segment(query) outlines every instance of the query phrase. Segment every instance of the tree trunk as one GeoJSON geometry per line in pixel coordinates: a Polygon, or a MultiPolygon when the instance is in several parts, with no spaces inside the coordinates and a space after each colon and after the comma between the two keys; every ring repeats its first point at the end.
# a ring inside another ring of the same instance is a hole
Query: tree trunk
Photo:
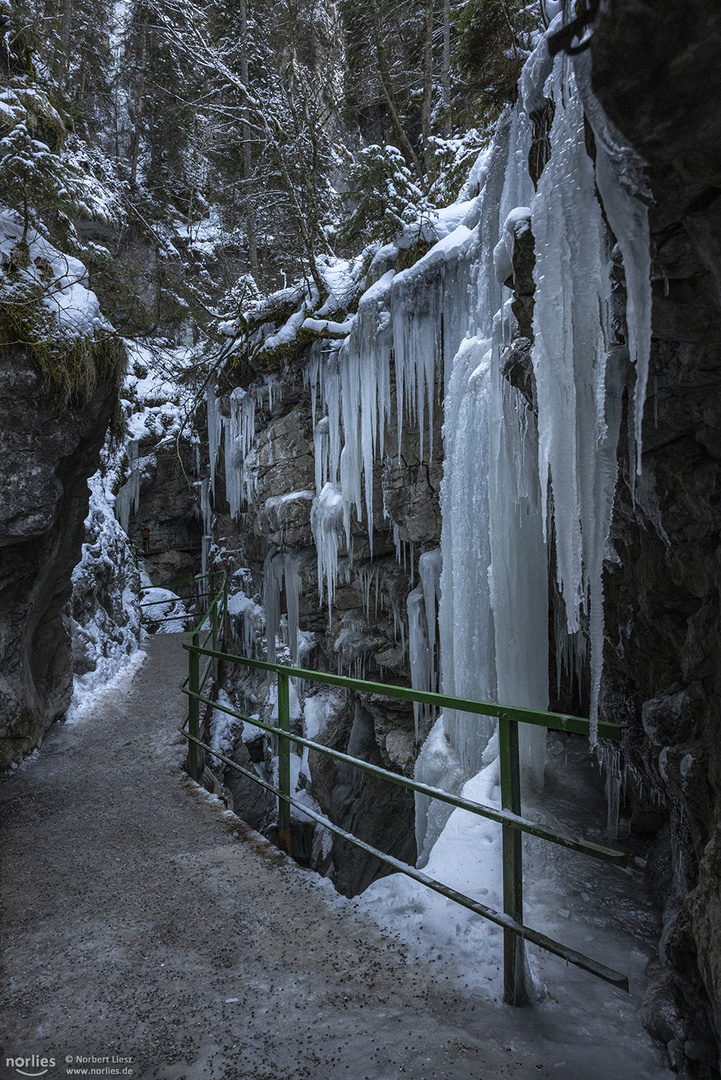
{"type": "Polygon", "coordinates": [[[142,30],[142,42],[140,63],[139,67],[140,77],[137,86],[134,108],[131,113],[131,117],[133,124],[133,130],[131,138],[130,153],[131,166],[130,171],[130,187],[135,188],[137,181],[137,173],[139,157],[140,135],[140,127],[145,91],[145,65],[147,50],[147,21],[142,30]]]}
{"type": "Polygon", "coordinates": [[[433,0],[425,0],[425,30],[423,76],[423,96],[421,121],[424,159],[427,174],[433,179],[435,171],[435,164],[430,141],[432,131],[431,127],[433,82],[433,48],[434,11],[433,0]]]}
{"type": "MultiPolygon", "coordinates": [[[[257,284],[259,280],[259,265],[257,248],[256,227],[253,198],[252,181],[252,160],[250,134],[250,127],[247,121],[248,111],[246,107],[242,127],[244,191],[245,195],[246,224],[248,243],[248,253],[251,275],[257,284]]],[[[249,71],[247,51],[247,11],[246,0],[240,0],[241,46],[241,80],[247,89],[249,81],[249,71]]]]}
{"type": "Polygon", "coordinates": [[[451,99],[450,84],[450,59],[451,55],[450,44],[450,0],[444,0],[443,11],[443,50],[442,85],[444,116],[444,133],[446,138],[450,138],[452,134],[451,99]]]}
{"type": "Polygon", "coordinates": [[[53,75],[61,84],[67,68],[73,7],[72,0],[63,0],[62,11],[58,40],[52,66],[53,75]]]}
{"type": "Polygon", "coordinates": [[[381,34],[378,10],[374,6],[373,11],[373,24],[377,63],[382,92],[388,106],[392,125],[401,150],[408,164],[414,167],[423,192],[427,192],[427,184],[424,172],[408,136],[403,127],[393,98],[391,80],[381,34]]]}

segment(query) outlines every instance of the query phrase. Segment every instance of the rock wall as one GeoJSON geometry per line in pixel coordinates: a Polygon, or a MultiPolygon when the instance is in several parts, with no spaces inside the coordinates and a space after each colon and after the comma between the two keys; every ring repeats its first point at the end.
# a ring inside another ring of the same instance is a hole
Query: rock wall
{"type": "Polygon", "coordinates": [[[712,0],[681,5],[665,0],[605,0],[592,40],[593,84],[607,112],[647,162],[653,198],[650,210],[654,264],[651,374],[643,434],[643,471],[632,497],[628,457],[624,459],[611,536],[619,562],[607,564],[604,712],[630,723],[625,756],[634,773],[632,829],[639,832],[660,829],[649,865],[651,883],[665,911],[660,954],[662,965],[647,1004],[647,1024],[666,1046],[671,1067],[692,1078],[716,1076],[721,1018],[721,726],[721,616],[719,592],[721,577],[721,72],[721,8],[712,0]]]}
{"type": "MultiPolygon", "coordinates": [[[[201,569],[202,538],[204,530],[200,493],[198,438],[190,424],[185,422],[186,403],[183,389],[167,375],[175,358],[174,347],[164,341],[138,342],[131,349],[129,368],[121,393],[121,406],[129,429],[124,450],[109,457],[108,472],[116,512],[154,584],[191,577],[201,569]]],[[[178,347],[178,360],[182,362],[186,349],[178,347]]]]}
{"type": "Polygon", "coordinates": [[[67,709],[72,693],[71,638],[62,615],[71,594],[71,573],[80,559],[89,499],[87,479],[98,468],[99,454],[117,400],[120,348],[113,364],[99,371],[96,387],[85,403],[61,409],[57,392],[48,386],[28,349],[5,346],[0,352],[0,454],[7,479],[0,495],[0,766],[4,769],[38,745],[49,725],[67,709]]]}
{"type": "MultiPolygon", "coordinates": [[[[721,741],[717,732],[721,690],[719,589],[721,368],[721,93],[719,82],[720,11],[710,0],[680,7],[667,0],[604,0],[591,48],[594,88],[611,118],[649,163],[654,269],[652,358],[644,431],[643,474],[633,479],[626,431],[621,438],[621,472],[604,581],[606,635],[601,713],[628,724],[623,750],[631,831],[654,845],[648,862],[650,883],[665,914],[659,966],[645,1006],[646,1024],[666,1047],[670,1065],[688,1077],[716,1077],[721,1026],[721,929],[719,820],[721,816],[721,741]]],[[[300,577],[299,623],[304,634],[302,662],[308,666],[408,681],[405,604],[421,552],[438,546],[440,463],[420,459],[417,437],[405,431],[401,463],[393,454],[377,465],[373,571],[364,528],[353,522],[353,558],[340,541],[341,576],[330,615],[319,595],[309,493],[315,489],[311,409],[297,354],[290,369],[274,378],[272,393],[257,398],[254,491],[238,522],[229,519],[219,468],[215,531],[225,549],[216,556],[242,586],[243,600],[233,617],[240,643],[251,626],[262,634],[261,607],[272,567],[280,567],[278,611],[288,613],[288,567],[300,577]],[[406,569],[396,559],[396,544],[406,545],[406,569]]],[[[412,834],[412,805],[389,805],[337,767],[313,757],[299,767],[308,791],[326,813],[402,857],[413,859],[406,838],[412,834]]],[[[417,751],[411,712],[388,712],[371,699],[358,699],[332,707],[317,737],[340,750],[355,749],[373,760],[409,774],[417,751]]],[[[531,328],[533,251],[518,245],[513,266],[519,335],[506,352],[504,374],[533,402],[533,379],[527,353],[531,328]]],[[[309,859],[349,894],[362,889],[380,869],[332,842],[314,845],[309,859]]],[[[274,704],[269,681],[245,678],[226,685],[250,715],[272,718],[274,704]]],[[[581,713],[588,710],[588,673],[581,671],[578,691],[567,680],[553,706],[581,713]]],[[[242,764],[269,762],[268,749],[244,736],[236,740],[236,755],[242,764]]],[[[538,120],[536,174],[544,163],[548,123],[538,120]]],[[[259,389],[263,375],[243,371],[243,388],[259,389]]],[[[616,271],[619,299],[623,301],[623,270],[616,271]]],[[[221,397],[227,413],[230,382],[221,397]]],[[[267,819],[267,805],[258,811],[258,823],[267,819]]],[[[562,661],[550,656],[552,674],[562,661]]]]}
{"type": "MultiPolygon", "coordinates": [[[[222,461],[217,472],[215,535],[221,538],[215,565],[226,567],[236,590],[240,569],[245,611],[233,617],[237,643],[242,646],[254,618],[256,633],[262,633],[260,610],[275,566],[293,567],[300,577],[299,622],[301,633],[300,666],[410,685],[407,639],[407,596],[418,580],[418,558],[423,551],[438,547],[440,531],[439,493],[442,465],[420,459],[418,432],[404,431],[400,463],[396,452],[397,430],[388,430],[386,444],[394,450],[375,467],[376,502],[372,561],[365,523],[353,519],[351,526],[352,551],[348,552],[344,535],[339,537],[339,582],[329,610],[327,595],[321,600],[311,517],[315,480],[311,396],[299,364],[274,379],[272,397],[259,391],[252,468],[256,484],[238,523],[227,514],[222,461]]],[[[380,848],[411,862],[415,861],[414,802],[404,790],[374,780],[318,754],[311,754],[304,779],[310,796],[332,820],[380,848]]],[[[384,702],[367,694],[335,699],[317,738],[329,746],[411,776],[418,746],[412,707],[384,702]]],[[[313,844],[293,825],[300,856],[331,877],[339,891],[352,896],[385,871],[383,864],[336,838],[313,844]]],[[[226,687],[248,712],[269,720],[275,703],[269,680],[236,675],[226,687]]],[[[288,642],[287,570],[278,594],[281,636],[288,642]]],[[[235,755],[240,764],[247,765],[247,743],[237,737],[235,755]]],[[[257,788],[260,825],[266,812],[262,792],[257,788]]],[[[308,685],[300,690],[301,704],[316,691],[308,685]]],[[[249,814],[246,788],[236,794],[249,814]]],[[[230,773],[223,778],[231,790],[239,784],[230,773]]],[[[440,445],[440,413],[435,442],[440,445]]],[[[228,408],[228,397],[221,397],[221,407],[228,408]]]]}

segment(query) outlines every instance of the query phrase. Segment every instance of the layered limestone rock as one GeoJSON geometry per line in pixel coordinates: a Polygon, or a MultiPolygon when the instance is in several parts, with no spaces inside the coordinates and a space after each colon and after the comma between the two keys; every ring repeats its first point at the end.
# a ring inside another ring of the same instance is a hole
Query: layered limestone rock
{"type": "MultiPolygon", "coordinates": [[[[272,394],[257,392],[254,445],[245,467],[252,477],[250,497],[236,522],[227,512],[222,454],[217,471],[214,534],[222,539],[213,565],[229,570],[232,596],[243,596],[242,604],[230,602],[237,647],[263,652],[264,616],[276,605],[278,642],[284,641],[287,661],[296,655],[289,638],[289,614],[293,605],[291,579],[297,576],[299,643],[297,662],[300,666],[410,685],[406,604],[409,593],[418,582],[418,559],[423,551],[438,547],[440,532],[439,493],[442,463],[421,459],[418,431],[403,431],[400,458],[396,425],[388,425],[387,445],[394,449],[375,465],[373,550],[372,555],[365,522],[352,518],[350,552],[341,526],[338,531],[338,581],[330,604],[326,582],[321,593],[311,511],[315,493],[315,461],[311,398],[301,367],[290,368],[274,378],[272,394]]],[[[369,842],[412,863],[415,859],[413,800],[404,790],[376,781],[316,753],[299,763],[302,787],[325,814],[369,842]]],[[[312,737],[325,744],[411,776],[418,746],[412,707],[365,695],[335,696],[312,737]]],[[[297,855],[331,877],[339,890],[351,896],[365,888],[385,868],[375,859],[330,836],[312,842],[300,821],[294,821],[293,837],[297,855]]],[[[246,713],[274,723],[274,681],[235,672],[226,687],[246,713]]],[[[257,806],[249,806],[247,786],[228,773],[223,777],[232,795],[261,828],[270,820],[261,789],[257,789],[257,806]]],[[[271,741],[251,740],[247,732],[236,737],[234,757],[247,768],[248,747],[255,762],[271,764],[271,741]]],[[[297,688],[296,730],[302,731],[301,708],[318,690],[310,685],[297,688]]],[[[221,395],[220,409],[229,412],[229,397],[221,395]]],[[[437,418],[436,447],[440,444],[440,413],[437,418]]]]}

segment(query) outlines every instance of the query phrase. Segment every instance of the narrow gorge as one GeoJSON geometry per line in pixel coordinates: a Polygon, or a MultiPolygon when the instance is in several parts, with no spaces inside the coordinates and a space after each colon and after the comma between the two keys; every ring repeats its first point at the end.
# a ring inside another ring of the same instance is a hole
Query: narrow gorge
{"type": "MultiPolygon", "coordinates": [[[[536,807],[558,783],[554,762],[572,760],[595,792],[605,791],[604,839],[633,851],[658,921],[658,951],[648,966],[639,1017],[672,1071],[691,1080],[718,1078],[721,1029],[721,737],[721,499],[721,14],[710,0],[606,0],[578,5],[589,26],[570,34],[564,4],[547,2],[523,57],[517,93],[467,164],[458,196],[344,256],[321,253],[296,283],[236,295],[233,308],[211,311],[218,347],[210,362],[200,354],[188,313],[160,349],[142,337],[111,337],[82,265],[59,267],[60,251],[7,212],[0,249],[8,282],[24,246],[39,283],[47,263],[67,304],[83,311],[85,386],[65,390],[2,316],[2,439],[6,478],[2,503],[0,765],[13,768],[40,744],[47,729],[120,668],[174,609],[173,580],[199,573],[226,572],[231,647],[259,659],[485,701],[591,717],[591,742],[534,728],[520,734],[523,795],[536,807]],[[618,746],[596,734],[604,720],[625,725],[618,746]],[[140,583],[157,607],[141,628],[140,583]]],[[[496,785],[498,747],[493,720],[291,682],[291,721],[297,734],[425,783],[480,798],[496,785]]],[[[456,858],[456,827],[447,808],[308,750],[291,757],[296,799],[385,852],[420,868],[456,858]]],[[[383,865],[293,810],[292,855],[350,897],[397,896],[383,865]]],[[[259,728],[209,708],[202,727],[211,746],[270,781],[277,777],[277,745],[259,728]]],[[[254,829],[276,839],[277,800],[208,755],[201,784],[254,829]]],[[[217,701],[266,724],[278,721],[278,694],[268,673],[231,671],[217,691],[217,701]]],[[[138,244],[146,289],[160,263],[138,244]]],[[[221,258],[205,251],[202,275],[221,276],[221,258]]]]}

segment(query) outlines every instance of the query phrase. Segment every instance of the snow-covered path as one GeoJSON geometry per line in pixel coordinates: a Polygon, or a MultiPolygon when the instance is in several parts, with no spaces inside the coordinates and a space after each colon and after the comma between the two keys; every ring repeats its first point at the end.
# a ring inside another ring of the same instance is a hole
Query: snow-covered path
{"type": "MultiPolygon", "coordinates": [[[[187,660],[177,635],[160,635],[149,641],[148,657],[127,693],[100,696],[94,711],[74,723],[53,728],[37,760],[0,784],[2,873],[3,1029],[0,1038],[0,1076],[41,1075],[40,1057],[55,1059],[44,1076],[80,1075],[76,1068],[96,1069],[91,1075],[214,1080],[386,1080],[404,1075],[415,1080],[489,1080],[551,1076],[561,1080],[633,1080],[638,1074],[637,1047],[617,1048],[629,1071],[610,1063],[605,1048],[586,1042],[581,1031],[574,1046],[531,1012],[490,1005],[441,968],[413,961],[352,902],[336,896],[327,882],[300,868],[204,794],[179,770],[185,747],[176,729],[186,699],[176,690],[187,660]],[[36,1057],[21,1073],[7,1060],[36,1057]],[[105,1059],[78,1064],[77,1057],[105,1059]]],[[[669,1075],[660,1065],[642,1074],[662,1079],[669,1075]]]]}

